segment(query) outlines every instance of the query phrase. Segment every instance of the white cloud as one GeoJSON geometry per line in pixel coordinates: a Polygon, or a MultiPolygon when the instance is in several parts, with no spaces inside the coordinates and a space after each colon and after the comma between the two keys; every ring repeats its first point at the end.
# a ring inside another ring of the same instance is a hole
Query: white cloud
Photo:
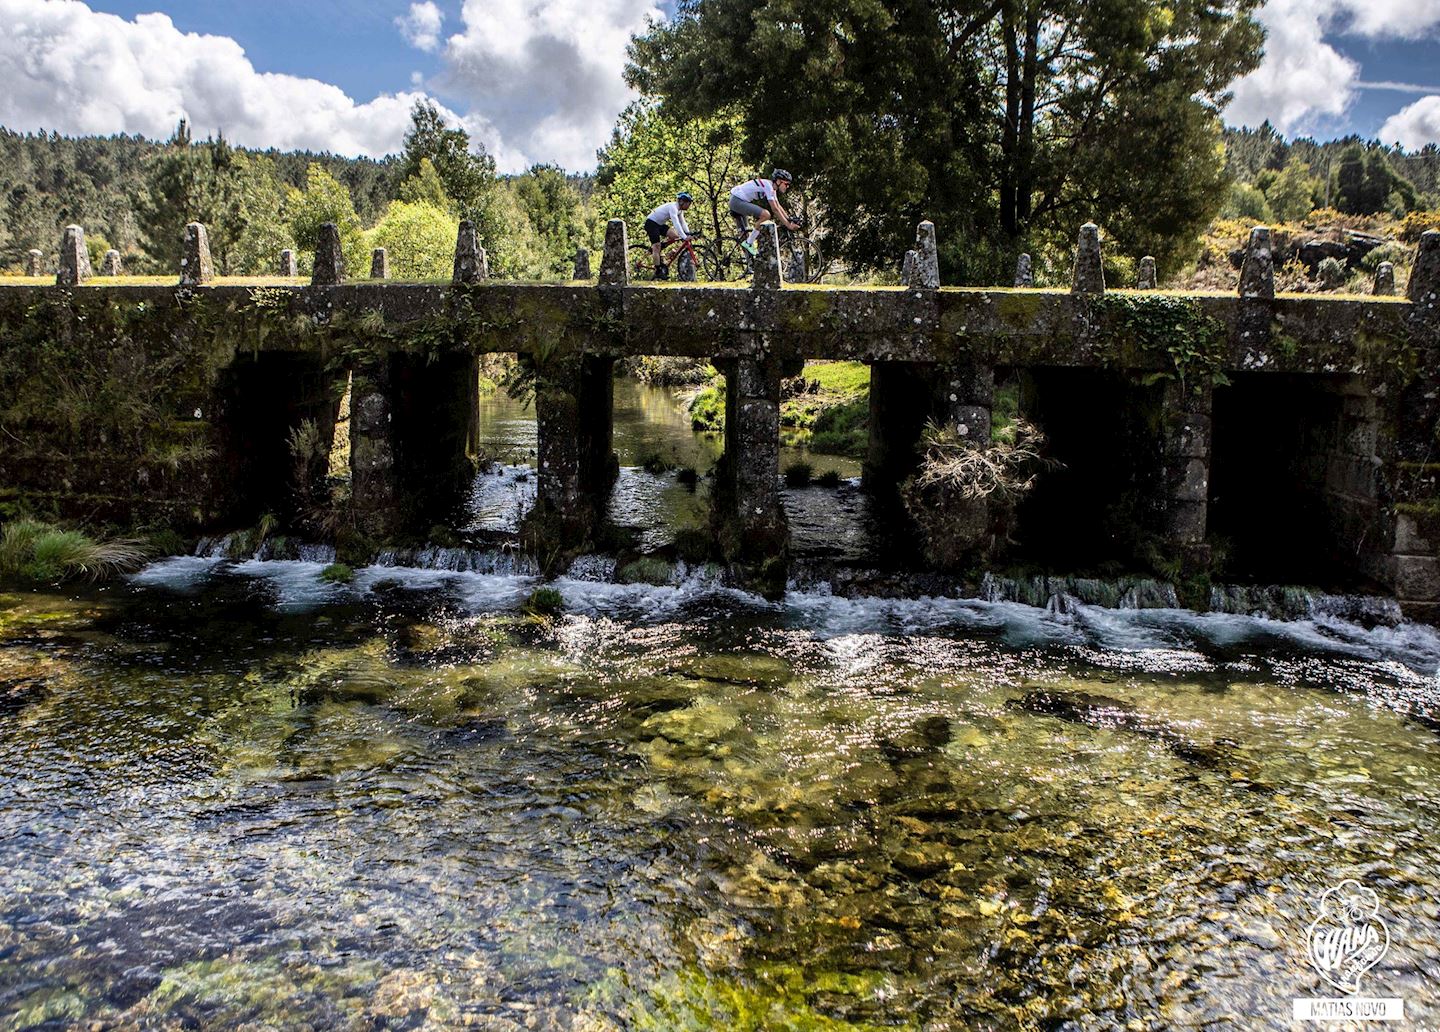
{"type": "Polygon", "coordinates": [[[46,128],[74,134],[140,133],[153,138],[166,138],[181,117],[187,117],[198,134],[222,131],[234,143],[262,147],[309,149],[378,156],[398,150],[418,91],[381,95],[361,104],[335,86],[317,80],[257,71],[233,38],[180,32],[165,14],[140,14],[132,21],[94,11],[78,0],[0,0],[0,83],[0,123],[15,129],[46,128]]]}
{"type": "Polygon", "coordinates": [[[434,51],[439,47],[440,33],[444,16],[436,4],[430,0],[424,2],[412,3],[407,14],[393,19],[406,40],[413,46],[424,51],[434,51]]]}
{"type": "Polygon", "coordinates": [[[512,170],[531,161],[553,161],[572,169],[593,167],[596,149],[606,141],[618,113],[633,96],[621,77],[630,35],[643,30],[647,19],[663,16],[653,0],[465,0],[462,10],[463,31],[448,38],[443,54],[446,68],[435,82],[450,96],[466,102],[498,132],[496,159],[501,168],[512,170]]]}
{"type": "Polygon", "coordinates": [[[1399,143],[1408,150],[1417,150],[1429,143],[1440,143],[1440,96],[1433,95],[1422,98],[1407,106],[1387,120],[1378,134],[1381,141],[1387,143],[1399,143]]]}

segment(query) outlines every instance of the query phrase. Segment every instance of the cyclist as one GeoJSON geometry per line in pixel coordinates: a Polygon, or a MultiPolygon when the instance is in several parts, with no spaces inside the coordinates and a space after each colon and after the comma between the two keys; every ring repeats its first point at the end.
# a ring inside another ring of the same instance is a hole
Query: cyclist
{"type": "Polygon", "coordinates": [[[776,168],[769,179],[755,178],[738,185],[731,190],[729,210],[738,228],[741,246],[753,257],[759,253],[754,242],[759,233],[759,226],[772,218],[791,231],[799,230],[799,224],[792,221],[780,203],[779,196],[787,191],[791,184],[791,175],[787,170],[776,168]],[[756,226],[750,230],[746,218],[755,218],[756,226]]]}
{"type": "Polygon", "coordinates": [[[686,224],[683,213],[691,207],[694,198],[687,192],[681,191],[674,201],[660,205],[647,216],[644,225],[651,247],[656,279],[667,279],[667,268],[662,259],[662,248],[667,242],[690,238],[692,235],[686,224]]]}

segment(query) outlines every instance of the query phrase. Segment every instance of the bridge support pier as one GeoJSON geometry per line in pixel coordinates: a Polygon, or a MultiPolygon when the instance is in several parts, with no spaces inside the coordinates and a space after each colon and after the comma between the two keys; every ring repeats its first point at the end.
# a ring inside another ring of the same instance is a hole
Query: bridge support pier
{"type": "Polygon", "coordinates": [[[1204,547],[1207,532],[1212,420],[1212,389],[1207,385],[1199,389],[1173,381],[1165,383],[1161,398],[1161,457],[1163,468],[1163,495],[1159,501],[1164,515],[1164,529],[1171,542],[1191,556],[1204,547]]]}
{"type": "Polygon", "coordinates": [[[536,376],[535,409],[537,428],[537,501],[527,520],[526,538],[558,542],[562,553],[579,551],[592,541],[617,470],[612,448],[613,410],[613,357],[589,355],[550,362],[539,367],[536,376]]]}
{"type": "Polygon", "coordinates": [[[955,430],[962,437],[988,447],[991,429],[994,382],[993,367],[970,362],[945,364],[887,361],[872,362],[869,419],[869,442],[864,467],[865,484],[875,491],[891,491],[918,468],[921,458],[920,437],[929,419],[955,430]]]}
{"type": "Polygon", "coordinates": [[[394,448],[405,505],[400,517],[415,531],[453,520],[458,514],[472,486],[474,471],[474,439],[478,422],[478,365],[472,355],[413,356],[396,354],[390,358],[390,412],[394,448]]]}
{"type": "Polygon", "coordinates": [[[717,468],[718,481],[714,497],[714,515],[721,544],[728,559],[740,566],[752,584],[771,598],[783,594],[788,570],[788,525],[779,494],[779,414],[782,368],[776,359],[737,358],[715,362],[726,378],[726,412],[723,456],[717,468]]]}
{"type": "MultiPolygon", "coordinates": [[[[400,530],[399,501],[401,496],[397,480],[397,453],[392,416],[389,360],[383,358],[352,370],[350,431],[351,506],[357,531],[363,537],[378,542],[391,537],[400,530]]],[[[345,548],[336,548],[340,558],[364,561],[368,556],[347,555],[345,548]]]]}

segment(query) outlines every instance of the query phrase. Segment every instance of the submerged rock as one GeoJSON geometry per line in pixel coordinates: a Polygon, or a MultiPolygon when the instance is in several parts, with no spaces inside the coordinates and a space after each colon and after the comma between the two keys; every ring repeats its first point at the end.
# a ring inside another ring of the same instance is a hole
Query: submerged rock
{"type": "Polygon", "coordinates": [[[1176,757],[1188,763],[1212,769],[1228,759],[1234,747],[1232,743],[1219,740],[1212,744],[1197,743],[1168,725],[1139,713],[1127,704],[1111,697],[1082,692],[1041,688],[1029,691],[1018,699],[1010,699],[1007,706],[1037,715],[1051,716],[1069,722],[1097,728],[1121,730],[1163,742],[1176,757]]]}

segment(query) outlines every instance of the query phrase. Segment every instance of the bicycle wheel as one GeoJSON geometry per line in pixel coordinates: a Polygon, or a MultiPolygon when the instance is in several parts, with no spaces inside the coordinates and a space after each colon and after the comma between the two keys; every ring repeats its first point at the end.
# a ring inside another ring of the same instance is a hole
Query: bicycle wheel
{"type": "Polygon", "coordinates": [[[651,249],[647,244],[635,243],[629,246],[630,268],[630,277],[631,281],[642,280],[655,280],[653,257],[651,249]]]}

